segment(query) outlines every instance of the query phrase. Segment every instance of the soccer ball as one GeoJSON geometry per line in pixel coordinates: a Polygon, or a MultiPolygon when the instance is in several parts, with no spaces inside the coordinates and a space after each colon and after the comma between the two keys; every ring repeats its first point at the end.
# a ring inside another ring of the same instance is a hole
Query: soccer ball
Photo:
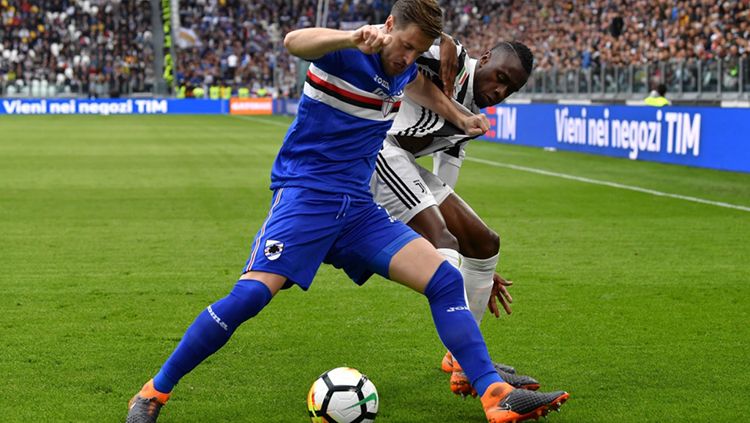
{"type": "Polygon", "coordinates": [[[308,395],[308,410],[312,423],[368,423],[374,421],[378,412],[379,399],[377,391],[373,383],[356,369],[343,367],[339,367],[324,373],[313,383],[308,395]]]}

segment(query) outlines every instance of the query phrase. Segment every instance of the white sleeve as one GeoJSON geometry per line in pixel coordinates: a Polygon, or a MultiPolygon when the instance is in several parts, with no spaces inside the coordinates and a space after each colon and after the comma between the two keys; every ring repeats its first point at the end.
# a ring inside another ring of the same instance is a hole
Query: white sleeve
{"type": "Polygon", "coordinates": [[[437,152],[433,154],[433,173],[439,177],[444,182],[452,188],[455,188],[459,175],[459,171],[465,157],[465,153],[464,146],[461,144],[458,157],[456,157],[443,151],[437,152]]]}

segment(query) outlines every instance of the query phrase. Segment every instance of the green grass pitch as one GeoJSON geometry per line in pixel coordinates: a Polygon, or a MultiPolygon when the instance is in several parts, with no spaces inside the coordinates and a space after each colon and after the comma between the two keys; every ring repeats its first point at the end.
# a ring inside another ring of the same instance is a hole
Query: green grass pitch
{"type": "MultiPolygon", "coordinates": [[[[269,169],[290,119],[285,118],[183,117],[3,117],[0,125],[0,422],[124,422],[127,399],[160,367],[198,311],[230,291],[247,256],[251,240],[267,214],[269,169]]],[[[750,213],[742,211],[557,178],[466,161],[457,190],[502,237],[501,274],[514,280],[514,313],[500,319],[486,318],[482,327],[493,357],[541,380],[543,390],[568,389],[572,398],[549,422],[746,421],[750,405],[750,213]]],[[[438,368],[443,349],[434,331],[424,298],[378,277],[358,288],[339,271],[323,265],[309,293],[295,288],[282,293],[256,318],[242,327],[227,346],[180,382],[160,422],[307,422],[305,394],[320,372],[343,365],[357,367],[375,382],[381,397],[379,422],[484,422],[479,400],[462,400],[449,394],[447,377],[438,368]]],[[[687,168],[479,142],[469,148],[469,157],[571,174],[750,207],[750,175],[687,168]]]]}

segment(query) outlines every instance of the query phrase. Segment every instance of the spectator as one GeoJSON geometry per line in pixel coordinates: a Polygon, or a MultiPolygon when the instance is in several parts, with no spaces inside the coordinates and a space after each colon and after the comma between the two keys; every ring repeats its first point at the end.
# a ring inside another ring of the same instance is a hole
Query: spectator
{"type": "Polygon", "coordinates": [[[154,82],[151,70],[153,59],[150,4],[147,0],[95,1],[52,0],[1,0],[0,5],[0,77],[8,86],[8,93],[18,93],[36,96],[71,94],[96,96],[117,95],[138,91],[149,91],[154,82]]]}

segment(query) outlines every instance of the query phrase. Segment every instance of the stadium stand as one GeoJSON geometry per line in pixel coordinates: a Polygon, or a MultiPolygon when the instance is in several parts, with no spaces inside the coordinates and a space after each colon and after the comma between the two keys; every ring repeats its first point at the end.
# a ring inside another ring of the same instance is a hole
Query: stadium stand
{"type": "MultiPolygon", "coordinates": [[[[180,23],[183,39],[188,39],[178,51],[178,81],[191,87],[216,85],[231,86],[236,90],[240,87],[248,87],[254,96],[261,96],[268,92],[275,93],[281,97],[298,96],[298,73],[296,60],[292,60],[280,44],[286,33],[294,29],[313,26],[316,21],[317,0],[280,1],[276,0],[262,0],[250,2],[231,0],[216,2],[201,0],[182,0],[180,4],[180,23]]],[[[363,24],[377,21],[387,14],[391,4],[379,1],[364,2],[334,1],[329,4],[327,26],[337,28],[347,22],[363,24]]]]}
{"type": "MultiPolygon", "coordinates": [[[[476,56],[499,41],[513,39],[529,44],[537,57],[535,72],[522,96],[580,94],[590,97],[596,94],[609,99],[640,97],[658,83],[665,83],[673,96],[696,99],[746,95],[750,90],[750,0],[733,0],[718,2],[707,0],[650,1],[646,0],[592,0],[585,2],[542,0],[443,0],[447,28],[476,56]]],[[[152,9],[148,0],[0,0],[0,73],[4,95],[38,96],[61,95],[114,96],[153,91],[155,84],[152,9]]],[[[381,20],[389,12],[391,0],[179,0],[176,39],[176,80],[189,97],[194,86],[210,97],[212,87],[230,87],[234,95],[297,97],[304,68],[285,52],[280,40],[291,29],[315,25],[320,2],[328,4],[326,26],[344,29],[381,20]]]]}
{"type": "Polygon", "coordinates": [[[151,34],[151,13],[148,1],[128,0],[117,1],[29,0],[1,0],[0,5],[0,69],[5,95],[15,95],[39,97],[74,95],[98,97],[126,95],[135,92],[149,92],[154,82],[151,34]]]}

